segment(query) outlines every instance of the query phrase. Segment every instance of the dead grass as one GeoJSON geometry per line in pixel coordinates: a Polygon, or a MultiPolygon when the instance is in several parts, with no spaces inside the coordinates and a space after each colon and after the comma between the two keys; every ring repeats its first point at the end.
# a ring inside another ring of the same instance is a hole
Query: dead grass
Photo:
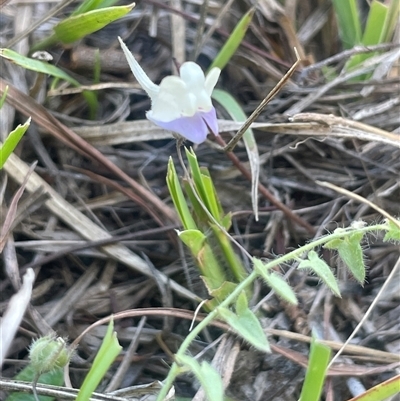
{"type": "MultiPolygon", "coordinates": [[[[116,322],[118,337],[125,350],[98,391],[104,393],[165,378],[172,355],[187,332],[198,299],[205,296],[189,256],[183,250],[173,231],[179,225],[165,185],[166,166],[170,154],[177,161],[175,142],[171,135],[143,119],[150,102],[132,78],[116,40],[119,34],[138,57],[151,78],[157,81],[173,70],[172,58],[197,57],[199,63],[206,68],[240,17],[251,6],[250,2],[234,0],[223,14],[219,25],[213,25],[225,3],[214,0],[204,10],[197,1],[147,2],[139,2],[130,16],[67,48],[58,47],[49,49],[58,65],[69,69],[86,87],[96,91],[100,104],[96,120],[92,121],[78,89],[64,88],[49,91],[50,78],[35,87],[36,75],[0,60],[0,94],[11,84],[7,104],[1,111],[1,133],[3,137],[25,116],[32,116],[34,124],[1,175],[2,216],[6,216],[12,198],[34,161],[40,161],[29,178],[2,256],[0,308],[3,314],[12,295],[20,288],[22,275],[33,265],[36,276],[31,302],[1,373],[9,379],[25,364],[26,349],[32,338],[52,330],[72,341],[91,324],[112,313],[135,309],[134,315],[116,322]],[[94,49],[100,48],[101,82],[93,85],[94,49]],[[115,372],[125,358],[130,360],[126,371],[116,377],[115,372]]],[[[295,60],[294,45],[304,60],[297,73],[253,125],[261,158],[261,182],[273,196],[296,214],[300,221],[295,222],[260,194],[260,220],[255,222],[251,211],[250,184],[225,155],[208,142],[195,149],[199,160],[210,169],[225,210],[234,212],[233,235],[255,256],[271,258],[339,226],[346,226],[357,220],[375,222],[382,218],[374,209],[316,183],[324,180],[364,197],[392,215],[399,216],[400,127],[399,46],[387,45],[360,69],[375,72],[367,82],[354,82],[351,75],[342,71],[346,57],[364,48],[341,53],[334,16],[329,1],[286,2],[285,8],[270,0],[260,2],[245,41],[224,71],[219,85],[238,99],[249,116],[295,60]],[[338,76],[327,82],[323,72],[338,76]]],[[[221,327],[211,327],[189,350],[215,361],[234,400],[298,400],[312,329],[337,350],[361,319],[399,257],[398,247],[374,237],[365,244],[368,278],[364,288],[359,287],[330,254],[325,255],[337,272],[344,298],[336,299],[314,279],[294,270],[289,278],[300,300],[299,307],[289,307],[258,284],[255,299],[275,352],[270,355],[260,355],[230,336],[222,335],[221,327]]],[[[325,400],[344,400],[352,397],[347,379],[350,375],[367,388],[390,377],[399,365],[399,276],[366,322],[351,347],[330,371],[325,394],[325,400]]],[[[39,1],[5,2],[1,10],[0,39],[2,48],[46,14],[55,4],[39,1]]],[[[105,332],[104,324],[84,336],[70,369],[74,387],[79,387],[105,332]]],[[[69,13],[69,5],[39,27],[20,38],[14,49],[26,55],[30,45],[47,34],[50,25],[69,13]]],[[[176,384],[177,393],[193,397],[198,387],[190,377],[183,376],[176,384]]],[[[241,125],[232,122],[220,111],[221,134],[226,141],[241,125]]],[[[246,167],[245,149],[239,145],[234,152],[246,167]]],[[[204,399],[200,391],[194,400],[204,399]]]]}

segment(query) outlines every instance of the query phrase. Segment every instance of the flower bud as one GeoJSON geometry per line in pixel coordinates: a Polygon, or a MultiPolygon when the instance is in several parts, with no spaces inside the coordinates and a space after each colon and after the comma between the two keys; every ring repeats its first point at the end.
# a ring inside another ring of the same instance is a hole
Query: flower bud
{"type": "Polygon", "coordinates": [[[34,341],[30,347],[29,352],[29,356],[32,367],[38,375],[49,372],[55,369],[64,367],[69,362],[71,354],[64,339],[60,337],[56,337],[53,335],[47,335],[49,336],[42,337],[34,341]]]}

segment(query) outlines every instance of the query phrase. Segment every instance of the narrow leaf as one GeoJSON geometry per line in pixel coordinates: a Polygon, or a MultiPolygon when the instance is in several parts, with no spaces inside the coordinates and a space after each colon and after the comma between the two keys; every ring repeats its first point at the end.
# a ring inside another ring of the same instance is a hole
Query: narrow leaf
{"type": "Polygon", "coordinates": [[[331,352],[330,348],[322,344],[315,340],[313,340],[311,344],[311,348],[309,361],[305,378],[302,389],[301,395],[299,401],[319,401],[325,379],[327,368],[330,358],[331,352]]]}
{"type": "Polygon", "coordinates": [[[111,365],[122,349],[118,342],[114,328],[113,320],[111,320],[99,351],[96,356],[91,368],[86,376],[77,396],[76,401],[87,401],[95,390],[111,365]]]}
{"type": "Polygon", "coordinates": [[[71,43],[101,29],[105,26],[119,19],[124,16],[133,9],[135,3],[124,6],[118,6],[98,9],[89,11],[85,13],[74,15],[62,21],[53,28],[57,39],[63,43],[71,43]]]}
{"type": "MultiPolygon", "coordinates": [[[[251,189],[252,207],[256,222],[258,220],[258,191],[260,167],[260,163],[259,154],[256,141],[255,140],[253,130],[250,128],[244,132],[243,139],[249,160],[252,177],[251,189]]],[[[220,103],[229,114],[234,121],[240,122],[244,122],[248,119],[242,108],[233,96],[232,96],[227,92],[223,90],[215,89],[212,94],[213,99],[220,103]]]]}
{"type": "Polygon", "coordinates": [[[280,297],[286,301],[297,306],[298,302],[296,296],[289,284],[281,277],[277,273],[268,271],[265,267],[264,263],[260,260],[256,258],[253,258],[254,267],[261,276],[265,281],[268,286],[280,297]]]}
{"type": "Polygon", "coordinates": [[[167,184],[171,198],[178,213],[180,219],[183,225],[186,230],[190,230],[197,229],[196,224],[191,214],[182,190],[178,176],[176,172],[172,158],[171,156],[168,163],[167,176],[167,184]]]}
{"type": "Polygon", "coordinates": [[[209,364],[203,361],[200,365],[197,360],[187,355],[181,355],[176,357],[177,361],[180,364],[185,365],[193,372],[200,383],[209,401],[224,401],[224,395],[222,379],[216,370],[209,364]]]}
{"type": "Polygon", "coordinates": [[[357,6],[357,0],[348,0],[344,1],[340,0],[333,0],[333,4],[338,23],[339,33],[341,39],[344,47],[348,49],[356,45],[360,44],[361,38],[361,26],[358,7],[357,6]]]}
{"type": "Polygon", "coordinates": [[[252,8],[242,17],[226,42],[214,60],[212,64],[209,68],[210,71],[213,67],[217,67],[222,70],[233,56],[243,39],[251,22],[255,10],[256,9],[252,8]]]}
{"type": "Polygon", "coordinates": [[[23,56],[12,50],[8,49],[0,49],[0,56],[26,69],[49,75],[62,79],[70,83],[75,86],[80,86],[79,82],[71,77],[61,69],[55,66],[42,61],[30,58],[23,56]]]}
{"type": "Polygon", "coordinates": [[[307,259],[301,261],[298,267],[300,269],[309,269],[313,271],[332,291],[336,295],[340,298],[340,291],[336,280],[330,268],[326,262],[319,257],[315,251],[309,251],[307,259]]]}
{"type": "Polygon", "coordinates": [[[0,99],[0,110],[3,107],[5,100],[7,96],[8,90],[9,89],[8,85],[7,85],[1,98],[0,99]]]}
{"type": "Polygon", "coordinates": [[[236,333],[250,344],[263,352],[270,352],[268,341],[259,321],[253,312],[248,309],[241,311],[240,315],[235,314],[227,308],[219,307],[218,312],[220,316],[236,333]]]}
{"type": "Polygon", "coordinates": [[[10,155],[14,150],[22,138],[28,128],[30,124],[31,119],[30,118],[22,125],[18,125],[8,136],[2,146],[0,143],[0,169],[2,169],[6,161],[10,155]]]}

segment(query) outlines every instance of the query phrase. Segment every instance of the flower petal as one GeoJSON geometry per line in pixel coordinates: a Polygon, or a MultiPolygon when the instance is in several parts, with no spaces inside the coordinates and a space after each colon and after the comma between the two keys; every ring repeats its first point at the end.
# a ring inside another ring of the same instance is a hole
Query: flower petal
{"type": "Polygon", "coordinates": [[[158,95],[159,89],[158,85],[154,84],[147,75],[124,43],[120,37],[118,37],[119,42],[127,60],[133,74],[138,82],[147,93],[150,98],[153,99],[158,95]]]}
{"type": "Polygon", "coordinates": [[[209,97],[210,96],[211,96],[213,90],[219,78],[221,71],[218,67],[213,67],[207,75],[205,79],[205,89],[209,97]]]}
{"type": "Polygon", "coordinates": [[[159,126],[163,128],[177,133],[196,144],[200,144],[206,140],[209,130],[208,126],[210,127],[214,134],[218,134],[218,128],[215,109],[213,108],[208,113],[198,112],[194,115],[190,117],[183,117],[167,122],[158,120],[153,117],[149,111],[147,114],[147,118],[159,126]]]}

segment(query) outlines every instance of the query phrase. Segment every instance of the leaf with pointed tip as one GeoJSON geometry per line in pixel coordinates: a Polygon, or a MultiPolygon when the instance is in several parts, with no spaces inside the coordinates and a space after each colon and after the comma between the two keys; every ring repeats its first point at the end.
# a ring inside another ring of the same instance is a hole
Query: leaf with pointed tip
{"type": "Polygon", "coordinates": [[[211,401],[224,401],[224,395],[222,379],[218,373],[211,365],[204,361],[200,365],[195,358],[186,355],[176,356],[176,359],[179,364],[186,365],[194,374],[201,384],[207,397],[211,401]]]}
{"type": "Polygon", "coordinates": [[[400,241],[400,222],[399,220],[397,225],[393,221],[389,220],[387,221],[388,229],[384,237],[384,240],[385,242],[390,241],[400,241]]]}
{"type": "Polygon", "coordinates": [[[356,280],[363,284],[365,277],[366,272],[363,258],[363,254],[361,244],[360,244],[364,234],[359,232],[355,232],[347,235],[342,239],[338,239],[330,241],[324,245],[325,248],[332,249],[337,249],[339,256],[348,268],[353,275],[356,280]]]}
{"type": "Polygon", "coordinates": [[[296,296],[289,284],[281,277],[277,273],[268,271],[265,267],[265,264],[260,260],[256,258],[253,258],[254,267],[264,280],[269,287],[280,297],[286,301],[297,306],[298,302],[296,296]]]}
{"type": "Polygon", "coordinates": [[[234,313],[228,309],[223,307],[219,307],[218,312],[220,316],[239,336],[258,349],[265,352],[270,352],[269,344],[264,332],[259,321],[254,313],[250,309],[240,310],[240,315],[234,313]]]}
{"type": "Polygon", "coordinates": [[[339,297],[341,297],[339,288],[336,280],[330,268],[326,262],[319,257],[315,251],[309,251],[307,259],[301,261],[298,267],[300,269],[310,269],[331,289],[333,293],[339,297]]]}

